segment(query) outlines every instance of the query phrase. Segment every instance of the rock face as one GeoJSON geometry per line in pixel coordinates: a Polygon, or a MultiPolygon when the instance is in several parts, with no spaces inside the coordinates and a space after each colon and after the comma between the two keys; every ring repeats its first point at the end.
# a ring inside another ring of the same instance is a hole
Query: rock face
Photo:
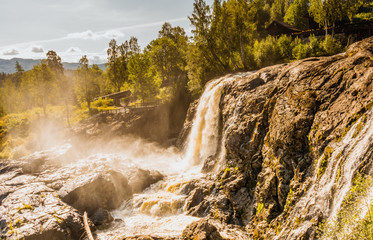
{"type": "MultiPolygon", "coordinates": [[[[321,203],[312,204],[312,200],[298,209],[299,213],[292,210],[300,198],[312,198],[306,194],[309,188],[316,193],[321,190],[321,176],[326,167],[320,166],[319,157],[332,155],[331,149],[341,145],[346,134],[359,119],[366,118],[373,104],[373,36],[350,46],[346,53],[329,57],[311,58],[287,64],[283,64],[265,68],[251,74],[239,74],[228,76],[234,79],[225,85],[220,102],[222,133],[226,154],[224,163],[215,177],[215,185],[202,194],[194,190],[192,202],[200,202],[194,208],[203,210],[191,212],[200,217],[211,216],[227,223],[243,225],[252,233],[252,238],[277,239],[315,238],[315,228],[319,222],[329,216],[333,204],[339,204],[332,201],[323,208],[321,203]],[[294,223],[295,219],[299,219],[298,223],[294,223]]],[[[368,159],[359,161],[360,169],[365,169],[365,173],[370,173],[372,158],[368,159]]],[[[331,172],[329,181],[338,181],[331,172]]],[[[187,121],[182,137],[190,127],[187,121]]],[[[333,199],[333,188],[330,193],[333,199]]],[[[210,158],[207,165],[211,165],[210,158]]]]}

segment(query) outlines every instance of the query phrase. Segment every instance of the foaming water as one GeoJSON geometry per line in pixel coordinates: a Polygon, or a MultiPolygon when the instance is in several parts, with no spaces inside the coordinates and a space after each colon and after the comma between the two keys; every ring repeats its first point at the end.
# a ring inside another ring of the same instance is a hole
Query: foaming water
{"type": "Polygon", "coordinates": [[[124,201],[121,207],[111,212],[114,221],[107,230],[96,231],[97,239],[115,239],[138,235],[147,235],[163,237],[179,237],[187,225],[199,219],[186,215],[185,207],[187,200],[187,187],[190,182],[196,180],[200,180],[205,176],[201,171],[201,164],[210,157],[220,158],[224,152],[220,151],[222,138],[219,134],[220,120],[221,116],[219,107],[223,89],[226,83],[230,82],[234,78],[221,78],[208,83],[198,105],[190,134],[186,143],[186,147],[182,153],[173,147],[165,148],[142,139],[131,136],[125,136],[108,140],[95,139],[88,141],[73,140],[54,148],[42,152],[46,154],[48,158],[59,164],[73,175],[79,175],[83,171],[87,172],[104,171],[111,169],[120,172],[129,179],[137,169],[159,171],[165,178],[139,193],[135,193],[130,199],[124,201]]]}
{"type": "Polygon", "coordinates": [[[198,165],[208,158],[216,155],[218,151],[219,141],[220,108],[219,106],[224,85],[225,84],[233,79],[231,78],[221,78],[208,83],[199,101],[193,124],[187,143],[185,150],[185,160],[189,162],[192,165],[198,165]]]}
{"type": "MultiPolygon", "coordinates": [[[[220,118],[220,110],[219,106],[224,85],[232,80],[232,78],[220,78],[207,84],[199,102],[191,130],[183,153],[180,154],[172,149],[164,150],[159,151],[151,145],[146,146],[141,141],[139,144],[133,143],[137,147],[150,150],[140,150],[141,154],[136,153],[132,150],[135,146],[128,146],[117,149],[130,158],[136,159],[135,162],[126,162],[128,168],[134,164],[142,168],[149,169],[158,170],[167,175],[165,179],[153,185],[140,194],[136,194],[130,199],[125,201],[121,207],[111,213],[118,222],[111,229],[99,232],[97,236],[100,239],[110,239],[119,236],[150,235],[163,237],[180,236],[183,229],[189,224],[199,218],[187,216],[184,210],[186,202],[186,196],[182,189],[192,180],[202,178],[201,165],[204,161],[210,157],[216,157],[219,152],[220,142],[219,130],[220,118]]],[[[124,164],[123,160],[119,164],[124,164]]]]}
{"type": "Polygon", "coordinates": [[[159,237],[175,237],[180,236],[185,227],[194,221],[198,220],[198,218],[189,216],[185,214],[184,209],[186,199],[186,195],[179,192],[191,180],[200,178],[202,175],[199,173],[188,172],[181,175],[176,175],[167,177],[163,180],[152,186],[142,193],[134,194],[133,198],[125,201],[120,208],[112,212],[112,214],[117,223],[113,225],[111,229],[103,231],[99,231],[97,234],[98,239],[117,239],[118,236],[124,237],[140,235],[149,235],[159,237]]]}

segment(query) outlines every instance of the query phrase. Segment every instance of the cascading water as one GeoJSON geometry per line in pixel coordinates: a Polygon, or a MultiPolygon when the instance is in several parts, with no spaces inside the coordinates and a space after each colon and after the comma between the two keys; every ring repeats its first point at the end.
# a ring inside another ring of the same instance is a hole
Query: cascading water
{"type": "MultiPolygon", "coordinates": [[[[182,230],[190,223],[198,219],[197,218],[185,215],[183,210],[187,195],[183,195],[181,190],[189,181],[202,177],[200,164],[205,160],[212,156],[216,156],[219,151],[220,138],[219,134],[220,114],[220,110],[219,105],[224,84],[232,80],[232,78],[221,78],[208,83],[200,99],[190,133],[182,156],[177,156],[173,153],[168,160],[171,163],[178,159],[178,164],[177,171],[165,172],[161,169],[157,169],[169,175],[165,179],[147,189],[142,193],[136,194],[129,200],[125,201],[121,208],[112,212],[115,219],[122,220],[110,229],[104,231],[98,232],[98,239],[110,239],[116,236],[132,236],[140,234],[149,234],[157,236],[180,236],[182,230]]],[[[145,163],[143,162],[140,167],[144,169],[145,163]]]]}
{"type": "Polygon", "coordinates": [[[224,84],[232,80],[232,78],[220,78],[207,84],[204,92],[200,99],[191,131],[187,142],[184,159],[193,165],[198,165],[208,158],[217,154],[219,145],[219,134],[220,114],[220,110],[219,106],[221,98],[222,91],[224,84]]]}
{"type": "MultiPolygon", "coordinates": [[[[327,166],[322,176],[318,176],[317,170],[311,182],[311,186],[304,196],[298,201],[292,211],[295,216],[301,214],[301,218],[309,219],[321,212],[324,216],[328,216],[328,222],[336,218],[337,214],[341,208],[342,204],[352,185],[354,175],[363,160],[365,155],[372,145],[373,133],[373,110],[367,113],[367,120],[363,128],[359,130],[358,126],[363,124],[361,119],[352,126],[341,142],[329,145],[333,152],[328,160],[327,166]]],[[[315,221],[308,220],[303,222],[299,228],[293,230],[288,236],[290,238],[302,235],[315,221]]],[[[364,217],[369,208],[361,208],[361,217],[364,217]]],[[[367,199],[368,203],[372,201],[372,194],[368,194],[367,199]]],[[[321,156],[316,169],[319,169],[321,160],[325,156],[321,156]]]]}

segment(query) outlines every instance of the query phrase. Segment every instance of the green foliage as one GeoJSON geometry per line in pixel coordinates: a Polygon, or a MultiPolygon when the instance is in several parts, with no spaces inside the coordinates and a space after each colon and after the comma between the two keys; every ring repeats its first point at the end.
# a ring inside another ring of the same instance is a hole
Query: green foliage
{"type": "Polygon", "coordinates": [[[329,158],[332,156],[333,150],[330,146],[328,146],[324,149],[324,153],[322,158],[321,158],[318,170],[317,176],[319,177],[324,174],[325,171],[327,167],[329,158]]]}
{"type": "Polygon", "coordinates": [[[277,46],[279,50],[281,60],[282,59],[291,59],[292,57],[292,55],[293,41],[291,37],[286,35],[281,35],[277,40],[277,46]]]}
{"type": "Polygon", "coordinates": [[[156,73],[154,67],[152,67],[150,59],[147,53],[139,53],[132,56],[130,60],[128,66],[129,74],[129,78],[133,84],[134,95],[138,97],[143,103],[146,101],[150,101],[154,100],[159,91],[160,83],[159,79],[156,78],[156,73]]]}
{"type": "Polygon", "coordinates": [[[345,197],[336,218],[328,222],[323,222],[319,225],[318,230],[319,239],[324,239],[359,240],[357,239],[367,240],[373,238],[373,203],[366,201],[366,197],[371,189],[373,181],[370,176],[363,177],[361,174],[357,174],[353,181],[353,184],[349,192],[345,197]],[[365,215],[361,216],[362,211],[367,213],[365,215]]]}
{"type": "Polygon", "coordinates": [[[343,51],[343,47],[342,46],[338,40],[334,38],[329,35],[327,35],[324,40],[321,44],[324,52],[327,55],[332,55],[340,52],[343,51]]]}
{"type": "Polygon", "coordinates": [[[308,12],[309,0],[294,0],[291,4],[287,11],[285,16],[284,17],[284,21],[288,23],[293,26],[297,27],[299,29],[304,30],[309,28],[308,19],[307,20],[308,14],[308,12]]]}
{"type": "Polygon", "coordinates": [[[277,44],[277,41],[275,37],[269,36],[267,38],[261,41],[255,41],[254,46],[254,56],[257,66],[258,66],[262,67],[271,65],[276,63],[280,60],[281,52],[277,44]]]}
{"type": "Polygon", "coordinates": [[[113,99],[104,99],[100,98],[92,102],[92,107],[99,108],[99,107],[106,108],[114,106],[114,102],[113,99]]]}
{"type": "Polygon", "coordinates": [[[87,56],[83,56],[80,60],[80,65],[75,72],[76,85],[75,86],[75,92],[80,102],[86,102],[89,110],[90,114],[93,114],[91,106],[91,103],[96,96],[100,94],[100,86],[99,82],[103,75],[102,71],[95,65],[89,68],[87,56]]]}

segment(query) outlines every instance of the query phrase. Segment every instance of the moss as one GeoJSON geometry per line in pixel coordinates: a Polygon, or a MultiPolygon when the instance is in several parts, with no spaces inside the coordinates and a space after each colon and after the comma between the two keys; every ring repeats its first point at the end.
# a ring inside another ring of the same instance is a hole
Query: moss
{"type": "Polygon", "coordinates": [[[28,204],[23,203],[23,206],[21,207],[16,208],[18,209],[18,213],[19,212],[23,210],[32,210],[33,211],[34,210],[33,206],[32,206],[28,204]]]}
{"type": "Polygon", "coordinates": [[[328,239],[373,239],[373,204],[370,202],[366,202],[365,196],[366,196],[373,185],[373,180],[371,176],[364,177],[359,174],[353,179],[353,184],[348,193],[343,200],[340,210],[338,211],[336,219],[329,221],[323,221],[318,225],[317,232],[319,238],[328,239]],[[361,218],[359,209],[363,208],[365,204],[369,209],[366,215],[362,218],[361,218]]]}
{"type": "Polygon", "coordinates": [[[337,184],[339,180],[341,175],[341,167],[339,167],[337,173],[336,182],[337,184]]]}
{"type": "Polygon", "coordinates": [[[365,113],[356,127],[356,129],[352,137],[355,138],[359,135],[363,128],[367,120],[367,116],[365,113]]]}
{"type": "Polygon", "coordinates": [[[333,152],[333,149],[329,146],[327,146],[324,150],[324,154],[320,161],[320,162],[317,175],[319,177],[323,175],[326,169],[328,162],[328,161],[331,156],[333,152]]]}
{"type": "Polygon", "coordinates": [[[57,221],[59,223],[63,223],[64,221],[64,219],[60,217],[55,214],[53,214],[53,216],[57,221]]]}
{"type": "Polygon", "coordinates": [[[258,203],[257,208],[256,214],[257,216],[260,215],[260,214],[262,211],[264,207],[264,203],[258,203]]]}
{"type": "Polygon", "coordinates": [[[286,212],[290,211],[290,207],[292,204],[294,196],[294,191],[291,189],[290,189],[288,194],[287,197],[286,202],[284,207],[284,211],[286,212]]]}

